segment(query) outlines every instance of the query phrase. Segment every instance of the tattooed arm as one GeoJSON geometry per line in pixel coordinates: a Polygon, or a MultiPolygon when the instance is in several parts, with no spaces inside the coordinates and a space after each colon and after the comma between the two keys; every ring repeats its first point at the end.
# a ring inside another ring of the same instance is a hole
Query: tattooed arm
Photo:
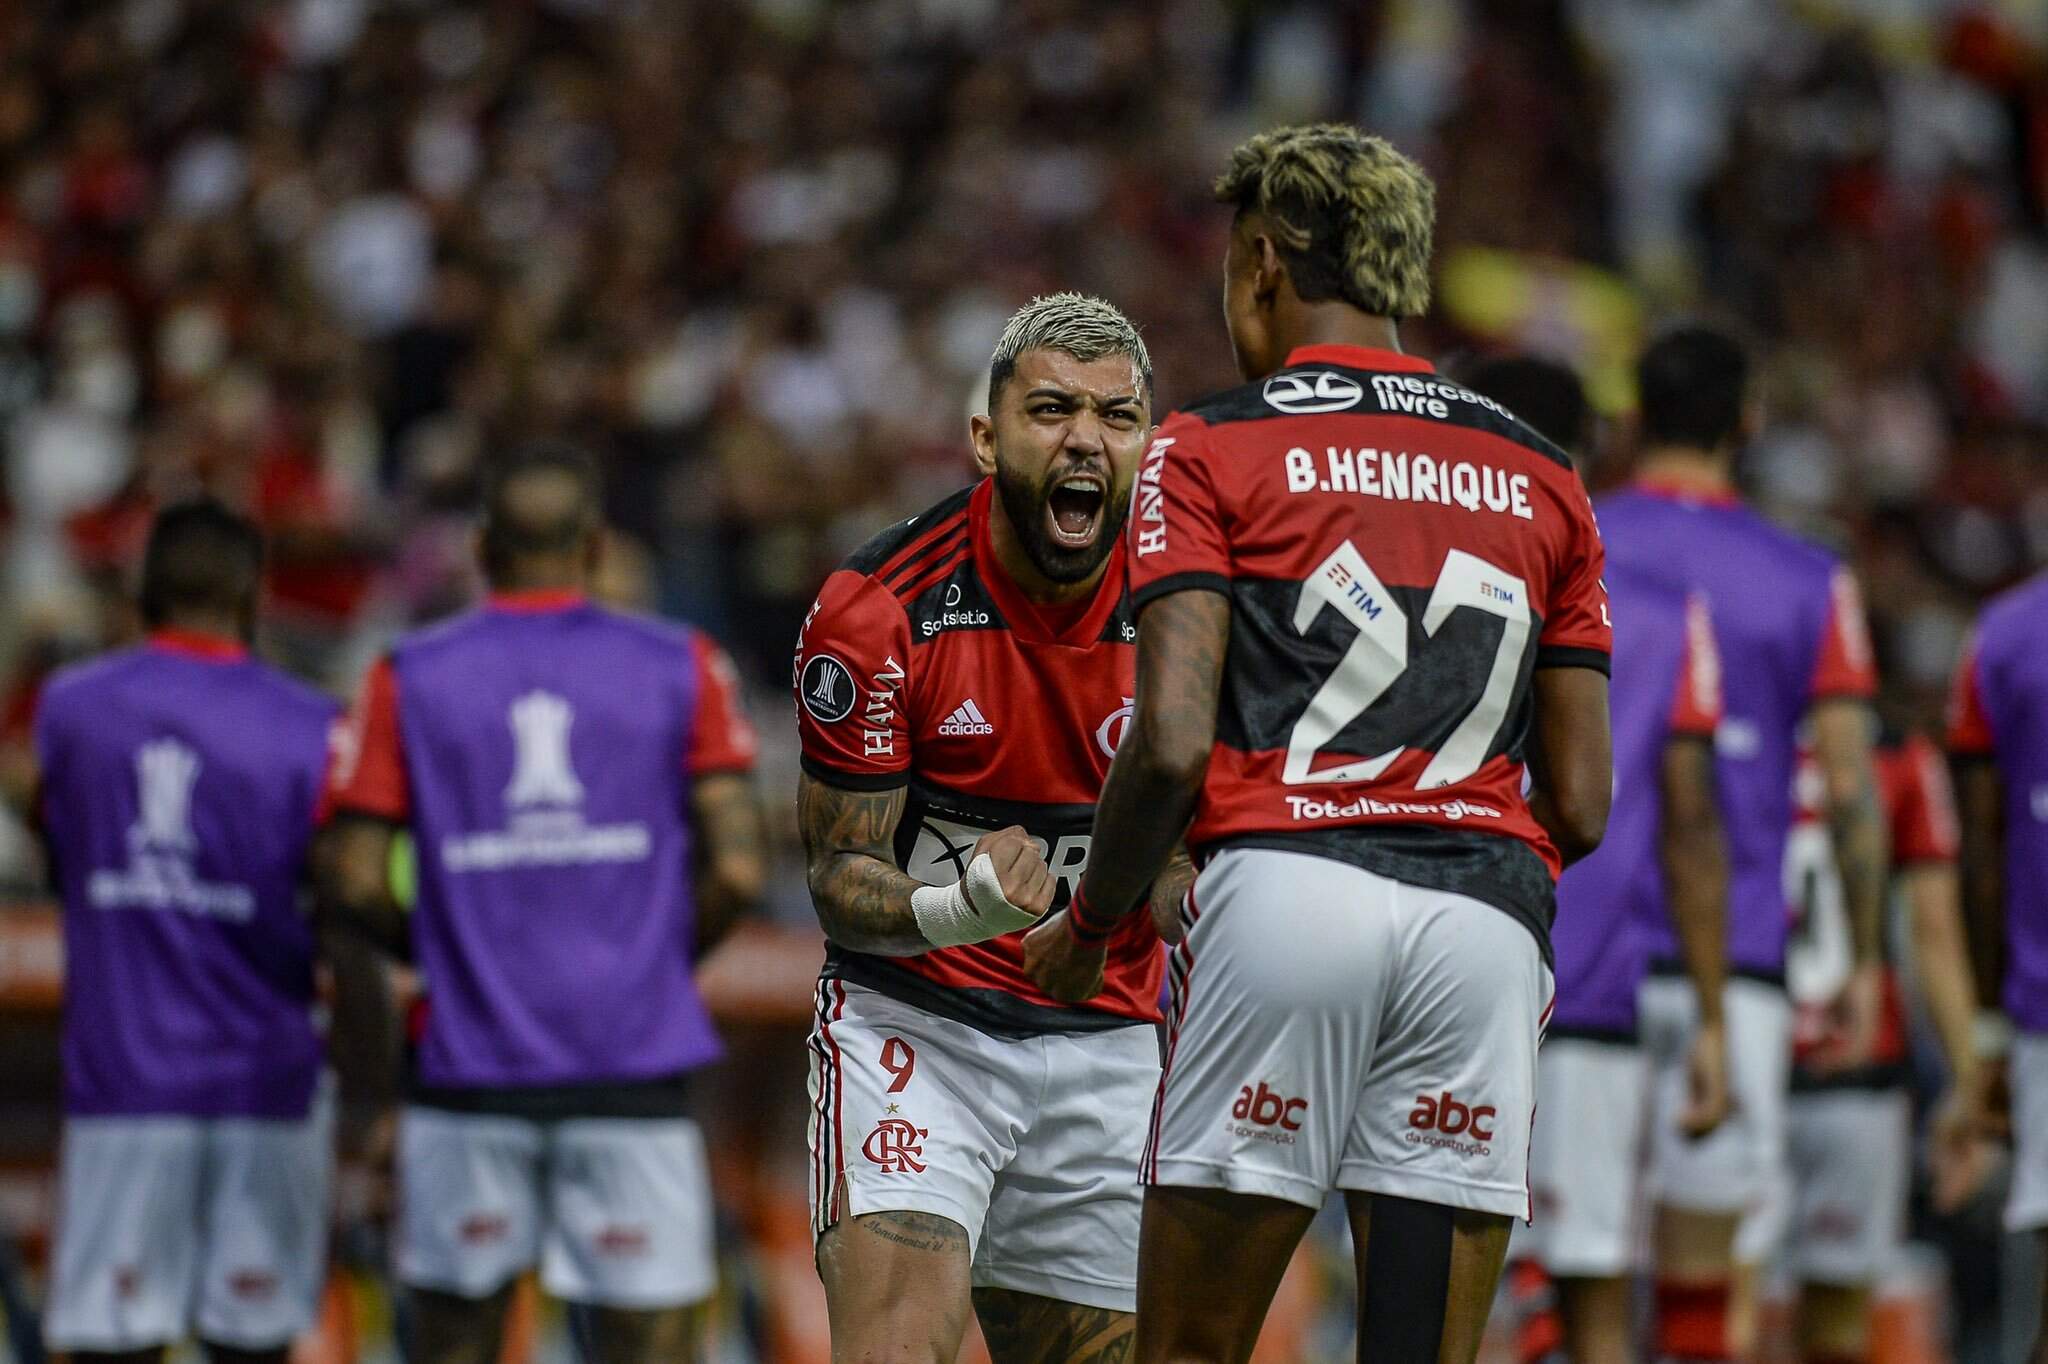
{"type": "Polygon", "coordinates": [[[762,897],[766,874],[763,819],[751,780],[731,772],[700,777],[692,792],[692,812],[697,841],[696,885],[698,893],[697,956],[700,961],[762,897]]]}
{"type": "Polygon", "coordinates": [[[1026,968],[1040,988],[1062,1001],[1089,998],[1099,987],[1108,931],[1134,910],[1165,866],[1193,815],[1213,747],[1218,699],[1231,624],[1229,599],[1215,590],[1187,589],[1160,598],[1145,607],[1139,620],[1136,708],[1097,805],[1092,847],[1115,850],[1115,856],[1092,856],[1077,900],[1084,903],[1081,917],[1070,908],[1033,930],[1026,942],[1026,968]]]}
{"type": "Polygon", "coordinates": [[[903,872],[896,864],[894,837],[908,798],[906,786],[879,791],[857,791],[830,785],[805,774],[798,780],[798,821],[807,856],[807,879],[813,904],[827,937],[841,946],[856,951],[893,956],[915,955],[931,949],[914,918],[910,896],[922,883],[903,872]]]}

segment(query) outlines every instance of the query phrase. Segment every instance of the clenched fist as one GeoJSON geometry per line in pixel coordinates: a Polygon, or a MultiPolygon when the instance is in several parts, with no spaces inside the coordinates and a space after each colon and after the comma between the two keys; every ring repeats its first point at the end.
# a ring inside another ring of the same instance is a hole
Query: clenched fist
{"type": "Polygon", "coordinates": [[[1054,878],[1043,855],[1022,826],[1013,825],[983,835],[977,842],[968,860],[970,864],[983,853],[989,856],[1003,897],[1013,907],[1036,917],[1043,916],[1050,906],[1054,887],[1054,878]]]}

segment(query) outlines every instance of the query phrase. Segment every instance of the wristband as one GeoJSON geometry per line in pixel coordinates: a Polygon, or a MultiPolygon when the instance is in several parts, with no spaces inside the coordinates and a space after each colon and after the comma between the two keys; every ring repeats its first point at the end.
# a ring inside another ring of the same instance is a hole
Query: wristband
{"type": "Polygon", "coordinates": [[[912,891],[911,909],[921,935],[935,947],[961,946],[987,941],[1033,925],[1038,917],[1010,903],[1005,896],[989,854],[977,854],[963,879],[945,887],[924,886],[912,891]]]}
{"type": "Polygon", "coordinates": [[[1973,1049],[1980,1059],[1997,1059],[2005,1056],[2009,1051],[2013,1036],[2013,1025],[2003,1013],[1992,1009],[1983,1009],[1976,1014],[1973,1026],[1973,1049]]]}
{"type": "Polygon", "coordinates": [[[1101,946],[1113,933],[1118,925],[1115,921],[1104,923],[1094,917],[1081,890],[1077,887],[1067,907],[1067,921],[1070,933],[1076,942],[1087,947],[1101,946]]]}

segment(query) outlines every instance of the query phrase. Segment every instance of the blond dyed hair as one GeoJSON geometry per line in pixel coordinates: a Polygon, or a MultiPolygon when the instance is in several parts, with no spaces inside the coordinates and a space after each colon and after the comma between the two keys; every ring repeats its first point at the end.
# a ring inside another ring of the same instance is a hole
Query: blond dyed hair
{"type": "Polygon", "coordinates": [[[1068,291],[1035,298],[1010,317],[991,358],[988,394],[990,408],[1025,352],[1042,349],[1057,351],[1085,363],[1109,356],[1128,356],[1139,371],[1142,393],[1149,405],[1153,386],[1152,364],[1139,330],[1119,309],[1099,298],[1068,291]]]}
{"type": "Polygon", "coordinates": [[[1309,302],[1338,298],[1376,316],[1398,319],[1423,315],[1429,304],[1435,189],[1424,170],[1385,140],[1346,124],[1320,124],[1282,128],[1257,135],[1237,147],[1213,187],[1218,201],[1234,205],[1240,213],[1258,213],[1269,225],[1298,295],[1309,302]]]}

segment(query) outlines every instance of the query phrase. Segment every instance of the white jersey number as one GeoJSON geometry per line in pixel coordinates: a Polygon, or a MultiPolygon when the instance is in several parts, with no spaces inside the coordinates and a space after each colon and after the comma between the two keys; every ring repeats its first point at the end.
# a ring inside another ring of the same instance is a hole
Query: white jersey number
{"type": "MultiPolygon", "coordinates": [[[[1349,782],[1375,779],[1405,751],[1401,746],[1373,757],[1315,769],[1315,755],[1384,695],[1409,666],[1409,618],[1348,538],[1304,581],[1292,620],[1297,633],[1306,633],[1326,607],[1335,610],[1359,630],[1335,670],[1318,689],[1292,733],[1282,773],[1289,785],[1349,782]]],[[[1457,608],[1470,607],[1500,617],[1505,626],[1483,689],[1419,778],[1417,790],[1437,789],[1467,780],[1481,767],[1507,716],[1532,625],[1526,583],[1520,578],[1460,549],[1448,550],[1425,610],[1422,629],[1432,640],[1457,608]]]]}

